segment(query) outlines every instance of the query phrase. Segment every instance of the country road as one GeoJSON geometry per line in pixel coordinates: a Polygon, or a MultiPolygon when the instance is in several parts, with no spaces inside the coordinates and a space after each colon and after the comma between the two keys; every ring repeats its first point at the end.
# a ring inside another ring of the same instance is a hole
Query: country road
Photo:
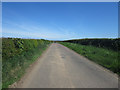
{"type": "Polygon", "coordinates": [[[98,65],[94,63],[87,59],[64,46],[57,43],[53,43],[47,50],[43,55],[37,62],[33,69],[29,73],[25,79],[24,79],[22,84],[17,87],[21,88],[118,88],[118,80],[117,76],[98,65]]]}

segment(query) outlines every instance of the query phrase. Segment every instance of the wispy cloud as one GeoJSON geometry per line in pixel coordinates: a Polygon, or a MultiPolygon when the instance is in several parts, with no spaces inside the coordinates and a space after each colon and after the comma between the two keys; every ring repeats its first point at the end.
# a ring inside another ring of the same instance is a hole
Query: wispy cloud
{"type": "Polygon", "coordinates": [[[4,21],[4,24],[7,24],[5,25],[3,25],[3,30],[2,32],[4,36],[7,36],[9,33],[9,36],[16,36],[20,37],[19,36],[23,37],[34,38],[38,38],[53,39],[68,39],[75,35],[75,33],[73,32],[68,32],[70,31],[62,27],[58,26],[53,29],[57,29],[55,30],[57,31],[49,29],[48,27],[44,27],[33,25],[29,25],[20,23],[20,24],[12,22],[13,21],[4,21]],[[5,26],[7,25],[7,27],[5,26]],[[12,29],[11,27],[12,25],[12,29]]]}
{"type": "Polygon", "coordinates": [[[70,38],[69,35],[62,34],[56,33],[49,33],[51,32],[45,33],[46,32],[39,33],[35,32],[31,33],[32,32],[28,32],[16,30],[11,29],[13,30],[7,29],[2,32],[4,35],[5,37],[5,34],[9,34],[11,37],[13,35],[18,36],[22,36],[24,39],[24,37],[33,38],[38,38],[42,39],[40,38],[51,39],[62,39],[67,38],[65,39],[70,38]]]}
{"type": "MultiPolygon", "coordinates": [[[[29,22],[26,23],[22,22],[17,23],[10,21],[6,20],[8,21],[4,21],[3,29],[2,34],[3,32],[3,36],[7,37],[10,36],[8,37],[13,37],[28,38],[37,38],[42,39],[42,38],[46,39],[55,40],[71,39],[82,38],[86,38],[85,31],[84,33],[82,29],[81,32],[80,31],[80,30],[79,31],[80,33],[77,33],[75,29],[73,32],[73,30],[63,27],[65,26],[58,25],[54,23],[51,24],[51,27],[53,28],[50,28],[46,26],[47,27],[43,26],[45,27],[36,24],[32,24],[29,22]],[[81,36],[80,34],[81,33],[81,36]]],[[[89,35],[92,35],[92,33],[89,33],[89,35]]],[[[78,28],[79,30],[80,28],[78,28]]]]}

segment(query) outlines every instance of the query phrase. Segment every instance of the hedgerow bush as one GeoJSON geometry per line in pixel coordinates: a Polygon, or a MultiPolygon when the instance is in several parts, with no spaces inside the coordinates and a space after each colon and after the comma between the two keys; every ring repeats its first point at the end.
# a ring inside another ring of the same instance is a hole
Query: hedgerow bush
{"type": "Polygon", "coordinates": [[[32,39],[28,39],[12,38],[2,38],[2,80],[3,86],[1,87],[5,88],[9,86],[7,85],[9,85],[20,79],[20,78],[23,74],[24,73],[26,68],[34,61],[40,56],[40,55],[51,42],[47,40],[32,39]]]}
{"type": "Polygon", "coordinates": [[[90,45],[94,46],[99,47],[110,49],[117,51],[118,51],[118,48],[120,44],[120,39],[108,39],[104,38],[106,39],[102,38],[104,39],[83,39],[69,40],[63,42],[66,42],[75,43],[83,45],[90,45]]]}

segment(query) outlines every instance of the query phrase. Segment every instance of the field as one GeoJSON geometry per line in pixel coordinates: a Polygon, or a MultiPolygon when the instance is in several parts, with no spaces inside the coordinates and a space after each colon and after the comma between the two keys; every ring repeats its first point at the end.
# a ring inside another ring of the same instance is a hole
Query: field
{"type": "Polygon", "coordinates": [[[120,75],[120,69],[119,65],[120,67],[120,62],[118,60],[118,52],[111,49],[109,49],[98,47],[100,48],[90,45],[84,45],[72,43],[66,42],[61,42],[59,43],[69,48],[82,55],[93,61],[98,64],[99,64],[108,69],[120,75]]]}
{"type": "Polygon", "coordinates": [[[91,45],[97,47],[99,47],[109,49],[116,51],[119,49],[120,43],[120,39],[117,38],[115,39],[101,38],[95,38],[91,39],[81,39],[67,40],[63,42],[66,42],[75,43],[83,45],[91,45]]]}
{"type": "Polygon", "coordinates": [[[13,83],[19,80],[21,77],[25,72],[26,68],[30,66],[29,65],[33,63],[49,45],[51,42],[46,40],[29,39],[12,38],[2,38],[2,85],[3,83],[2,88],[6,88],[13,83]]]}

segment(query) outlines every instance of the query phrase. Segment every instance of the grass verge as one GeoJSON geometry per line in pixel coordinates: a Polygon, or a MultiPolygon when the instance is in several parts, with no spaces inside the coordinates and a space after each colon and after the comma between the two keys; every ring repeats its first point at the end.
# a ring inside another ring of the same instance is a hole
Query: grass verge
{"type": "Polygon", "coordinates": [[[108,69],[114,72],[114,73],[118,73],[116,74],[120,75],[120,67],[117,66],[120,66],[120,62],[118,62],[118,52],[111,50],[106,49],[104,48],[100,48],[92,46],[83,45],[72,43],[65,42],[61,42],[59,43],[69,48],[82,55],[86,57],[92,61],[93,61],[98,64],[99,64],[108,69]]]}
{"type": "Polygon", "coordinates": [[[9,86],[10,85],[19,80],[20,80],[20,78],[24,75],[25,71],[29,66],[31,64],[35,61],[36,61],[38,57],[42,54],[42,52],[46,50],[49,45],[49,44],[43,46],[41,46],[43,47],[39,46],[38,47],[28,51],[24,52],[17,56],[15,56],[11,58],[10,57],[8,62],[7,62],[3,60],[2,64],[3,62],[2,77],[2,88],[8,88],[9,86]]]}

